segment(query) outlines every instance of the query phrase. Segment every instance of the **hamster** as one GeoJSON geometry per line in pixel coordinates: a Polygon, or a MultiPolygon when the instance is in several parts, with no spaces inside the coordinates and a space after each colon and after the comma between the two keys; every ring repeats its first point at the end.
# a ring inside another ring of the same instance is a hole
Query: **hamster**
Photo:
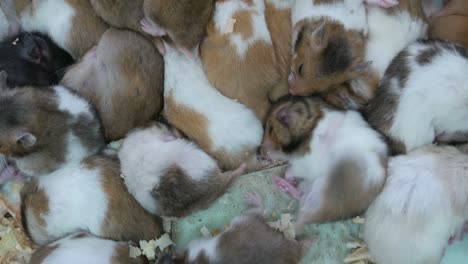
{"type": "Polygon", "coordinates": [[[433,14],[432,19],[429,30],[429,36],[433,38],[437,38],[446,40],[451,41],[464,46],[468,48],[468,3],[465,1],[455,0],[446,1],[447,3],[444,8],[438,11],[433,14]]]}
{"type": "Polygon", "coordinates": [[[88,230],[96,235],[110,239],[135,241],[152,239],[160,235],[162,226],[160,218],[148,214],[128,192],[120,175],[119,163],[109,158],[94,155],[105,146],[99,121],[90,104],[85,100],[61,85],[40,89],[32,87],[9,90],[5,88],[5,73],[1,72],[0,90],[0,153],[10,159],[21,172],[32,178],[22,192],[22,218],[24,227],[35,243],[43,245],[70,233],[80,230],[88,230]]]}
{"type": "Polygon", "coordinates": [[[164,57],[165,63],[165,88],[164,92],[165,104],[163,112],[166,119],[174,126],[179,129],[206,152],[217,160],[222,170],[233,170],[238,168],[242,163],[252,161],[247,167],[251,169],[250,164],[255,164],[257,160],[256,155],[256,150],[261,144],[263,129],[262,125],[253,112],[243,105],[224,96],[210,84],[206,76],[201,62],[198,57],[189,58],[167,43],[165,45],[166,53],[164,57]]]}
{"type": "Polygon", "coordinates": [[[143,7],[145,17],[141,22],[142,30],[155,37],[168,35],[171,39],[186,55],[191,56],[194,50],[203,39],[206,34],[206,28],[213,14],[215,0],[180,0],[176,1],[170,0],[144,0],[143,7]]]}
{"type": "MultiPolygon", "coordinates": [[[[292,95],[306,96],[313,94],[323,94],[326,100],[342,108],[358,109],[372,97],[375,87],[371,85],[374,80],[370,66],[371,62],[365,60],[366,39],[368,28],[365,1],[353,0],[332,1],[308,0],[296,0],[292,10],[292,17],[293,31],[292,44],[293,54],[291,72],[289,78],[290,86],[289,90],[292,95]],[[360,77],[365,79],[361,81],[352,81],[360,77]]],[[[386,7],[397,4],[397,1],[371,1],[386,7]]]]}
{"type": "Polygon", "coordinates": [[[386,179],[387,146],[379,134],[370,128],[358,112],[352,111],[339,111],[325,104],[321,99],[313,97],[284,97],[273,106],[267,120],[263,142],[265,149],[274,155],[286,155],[289,159],[290,166],[286,173],[286,179],[278,177],[274,178],[273,183],[275,187],[296,199],[300,200],[300,208],[296,228],[301,233],[305,224],[333,221],[354,216],[364,211],[380,191],[386,179]],[[301,181],[298,186],[297,180],[301,181]]]}
{"type": "Polygon", "coordinates": [[[176,137],[164,124],[157,123],[145,129],[138,129],[131,132],[124,140],[118,155],[120,160],[126,186],[129,191],[146,210],[154,214],[170,217],[183,217],[198,209],[202,209],[206,207],[224,193],[236,177],[243,173],[244,166],[233,172],[222,173],[218,167],[216,161],[188,140],[176,137]]]}
{"type": "Polygon", "coordinates": [[[142,36],[134,32],[126,30],[109,29],[103,35],[97,47],[90,50],[83,59],[68,70],[63,79],[62,84],[80,93],[95,105],[102,121],[106,138],[110,141],[118,140],[124,137],[132,128],[143,125],[150,120],[158,116],[163,107],[164,71],[164,62],[162,57],[151,42],[142,36]]]}
{"type": "Polygon", "coordinates": [[[418,149],[407,154],[391,158],[388,167],[388,179],[382,192],[375,200],[366,212],[366,221],[364,225],[364,237],[370,253],[377,263],[386,264],[417,264],[440,263],[443,256],[445,248],[453,237],[459,236],[468,229],[462,230],[468,226],[468,180],[466,169],[468,165],[468,156],[451,146],[440,147],[429,145],[418,149]]]}
{"type": "Polygon", "coordinates": [[[98,238],[86,233],[82,232],[72,234],[66,237],[41,247],[32,254],[29,264],[64,264],[62,263],[74,264],[96,263],[103,264],[138,264],[149,263],[143,257],[131,258],[129,246],[124,242],[118,242],[98,238]]]}
{"type": "Polygon", "coordinates": [[[8,87],[13,88],[19,86],[47,86],[57,84],[62,77],[66,67],[73,63],[72,57],[65,51],[56,45],[48,36],[37,33],[22,33],[0,42],[0,70],[4,70],[8,74],[7,83],[8,87]]]}
{"type": "Polygon", "coordinates": [[[269,98],[271,101],[275,101],[281,97],[288,94],[289,84],[288,80],[291,62],[291,42],[290,40],[292,36],[291,10],[294,0],[265,0],[265,17],[275,52],[276,58],[277,70],[281,77],[273,90],[269,94],[269,98]]]}
{"type": "Polygon", "coordinates": [[[313,242],[307,241],[300,242],[293,240],[288,240],[280,232],[273,229],[266,224],[263,214],[263,208],[261,197],[256,193],[246,193],[245,198],[247,203],[255,206],[258,208],[248,210],[241,215],[232,220],[230,226],[227,230],[208,240],[195,240],[189,243],[184,253],[174,257],[164,256],[158,260],[158,264],[193,264],[197,263],[250,264],[266,263],[273,264],[295,264],[299,263],[303,256],[311,246],[313,242]]]}
{"type": "Polygon", "coordinates": [[[17,12],[20,18],[22,28],[26,31],[37,31],[48,35],[62,48],[71,54],[74,59],[79,59],[98,42],[100,38],[107,28],[107,26],[95,13],[89,1],[77,0],[17,0],[15,3],[17,12]]]}
{"type": "Polygon", "coordinates": [[[213,86],[217,88],[224,96],[237,100],[254,111],[263,124],[270,105],[270,95],[276,92],[276,86],[281,80],[272,39],[265,18],[265,5],[263,0],[240,0],[236,1],[217,1],[214,16],[208,28],[208,35],[199,48],[207,78],[213,86]]]}
{"type": "Polygon", "coordinates": [[[417,40],[426,37],[428,26],[428,21],[423,9],[422,0],[400,0],[398,5],[391,8],[385,9],[373,6],[368,6],[368,18],[369,30],[366,51],[366,59],[372,61],[371,67],[376,72],[379,82],[384,75],[385,72],[394,58],[398,55],[398,53],[417,40]]]}
{"type": "Polygon", "coordinates": [[[388,138],[394,153],[405,153],[435,141],[441,143],[454,141],[467,142],[468,123],[464,122],[468,117],[468,107],[465,102],[468,98],[468,84],[466,80],[466,72],[468,68],[468,54],[467,49],[449,42],[434,40],[422,40],[411,45],[400,53],[393,61],[389,67],[374,97],[370,102],[365,112],[365,116],[371,125],[388,138]]]}

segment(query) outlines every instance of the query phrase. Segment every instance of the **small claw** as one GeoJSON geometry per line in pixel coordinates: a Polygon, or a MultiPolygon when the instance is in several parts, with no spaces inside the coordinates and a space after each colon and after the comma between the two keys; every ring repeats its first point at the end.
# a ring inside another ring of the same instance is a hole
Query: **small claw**
{"type": "Polygon", "coordinates": [[[148,34],[156,37],[160,37],[166,35],[166,31],[162,28],[155,24],[153,22],[146,18],[143,18],[140,22],[141,27],[144,32],[148,34]]]}
{"type": "Polygon", "coordinates": [[[256,192],[248,192],[244,194],[244,199],[246,204],[250,206],[253,206],[257,208],[262,208],[263,206],[263,200],[261,196],[256,192]]]}
{"type": "Polygon", "coordinates": [[[295,199],[299,200],[302,198],[303,194],[303,192],[294,186],[286,180],[280,177],[277,176],[273,178],[273,184],[275,187],[277,189],[285,193],[291,197],[295,199]]]}

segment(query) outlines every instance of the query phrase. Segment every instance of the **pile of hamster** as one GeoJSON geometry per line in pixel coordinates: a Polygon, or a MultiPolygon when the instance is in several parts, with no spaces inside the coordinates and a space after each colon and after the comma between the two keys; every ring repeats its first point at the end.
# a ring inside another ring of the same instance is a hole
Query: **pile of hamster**
{"type": "MultiPolygon", "coordinates": [[[[127,243],[158,238],[163,233],[162,218],[180,219],[208,206],[227,191],[240,175],[260,170],[280,161],[288,161],[285,175],[273,177],[270,184],[299,202],[294,231],[301,237],[307,225],[325,223],[365,215],[364,238],[373,259],[380,264],[417,264],[440,263],[447,246],[460,240],[468,231],[468,144],[468,1],[458,0],[144,0],[121,1],[99,0],[1,0],[0,5],[6,25],[0,47],[0,184],[11,180],[26,179],[21,195],[21,222],[30,239],[40,247],[32,256],[30,263],[148,263],[144,257],[131,258],[127,243]],[[105,151],[106,145],[117,140],[121,145],[116,152],[105,151]]],[[[160,254],[156,263],[290,264],[299,262],[314,244],[310,238],[291,240],[268,226],[261,196],[255,192],[245,193],[245,203],[252,207],[232,220],[229,228],[210,239],[192,241],[188,246],[160,254]]]]}

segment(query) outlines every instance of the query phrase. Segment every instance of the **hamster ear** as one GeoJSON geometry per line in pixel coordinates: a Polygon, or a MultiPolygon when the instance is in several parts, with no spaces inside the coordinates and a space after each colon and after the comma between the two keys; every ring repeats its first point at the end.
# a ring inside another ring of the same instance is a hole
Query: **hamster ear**
{"type": "Polygon", "coordinates": [[[367,61],[365,62],[355,63],[351,66],[351,70],[353,74],[357,75],[361,74],[365,72],[369,69],[372,64],[372,61],[367,61]]]}
{"type": "Polygon", "coordinates": [[[2,70],[0,73],[0,91],[6,89],[8,89],[7,82],[7,76],[8,78],[6,71],[2,70]]]}
{"type": "Polygon", "coordinates": [[[286,108],[281,109],[277,114],[277,118],[280,123],[287,127],[289,127],[290,123],[290,114],[289,109],[285,107],[286,108]]]}
{"type": "Polygon", "coordinates": [[[320,25],[320,26],[313,31],[310,38],[309,43],[312,49],[318,52],[322,51],[324,49],[328,46],[328,38],[326,34],[325,21],[320,25]]]}
{"type": "Polygon", "coordinates": [[[27,131],[20,129],[13,132],[13,137],[14,141],[17,145],[21,145],[24,147],[31,147],[35,145],[37,141],[37,138],[31,133],[27,131]]]}

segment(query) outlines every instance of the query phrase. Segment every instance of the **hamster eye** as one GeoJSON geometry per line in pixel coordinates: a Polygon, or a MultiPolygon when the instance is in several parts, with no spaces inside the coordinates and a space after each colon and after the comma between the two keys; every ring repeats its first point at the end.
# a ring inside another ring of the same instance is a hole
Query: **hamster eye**
{"type": "Polygon", "coordinates": [[[273,130],[273,127],[270,126],[269,131],[269,135],[271,135],[273,130]]]}
{"type": "Polygon", "coordinates": [[[298,74],[301,75],[303,74],[303,68],[304,64],[300,64],[298,68],[298,74]]]}

